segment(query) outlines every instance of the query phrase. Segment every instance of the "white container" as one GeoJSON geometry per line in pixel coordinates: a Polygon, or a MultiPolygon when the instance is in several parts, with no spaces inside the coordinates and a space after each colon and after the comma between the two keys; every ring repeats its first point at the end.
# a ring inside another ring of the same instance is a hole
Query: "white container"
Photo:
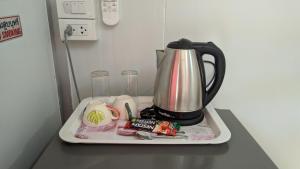
{"type": "MultiPolygon", "coordinates": [[[[211,105],[207,105],[205,114],[206,124],[212,131],[214,135],[214,137],[210,139],[203,139],[198,140],[186,139],[163,139],[143,140],[139,140],[132,136],[120,136],[115,132],[110,132],[96,133],[91,137],[87,139],[82,139],[75,137],[77,131],[81,124],[83,112],[86,106],[93,98],[87,98],[82,101],[75,110],[71,116],[60,130],[59,135],[62,140],[66,142],[72,143],[93,144],[220,144],[229,141],[231,137],[231,133],[214,108],[211,105]]],[[[139,107],[144,107],[152,105],[152,101],[153,97],[147,96],[140,96],[135,98],[136,102],[139,107]]],[[[201,133],[202,127],[200,123],[199,125],[181,127],[180,131],[201,133]]],[[[108,103],[112,103],[116,97],[100,97],[96,99],[108,101],[108,103]]]]}

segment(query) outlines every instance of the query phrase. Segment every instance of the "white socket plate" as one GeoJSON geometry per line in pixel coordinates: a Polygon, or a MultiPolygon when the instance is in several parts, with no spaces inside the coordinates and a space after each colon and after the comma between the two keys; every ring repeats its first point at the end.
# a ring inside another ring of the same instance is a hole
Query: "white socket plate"
{"type": "Polygon", "coordinates": [[[69,35],[68,40],[97,40],[98,38],[96,28],[96,20],[92,20],[82,19],[84,20],[78,19],[59,19],[60,36],[62,41],[64,40],[64,32],[67,26],[70,25],[74,28],[73,33],[74,34],[70,36],[69,35]],[[81,25],[84,28],[82,29],[81,30],[81,25]]]}

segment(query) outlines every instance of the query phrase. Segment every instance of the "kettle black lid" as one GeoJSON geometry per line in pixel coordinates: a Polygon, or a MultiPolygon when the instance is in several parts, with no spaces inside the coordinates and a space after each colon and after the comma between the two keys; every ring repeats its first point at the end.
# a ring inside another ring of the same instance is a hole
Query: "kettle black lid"
{"type": "Polygon", "coordinates": [[[177,49],[193,49],[193,44],[190,40],[182,38],[183,39],[177,40],[179,41],[170,42],[167,46],[168,48],[177,49]]]}

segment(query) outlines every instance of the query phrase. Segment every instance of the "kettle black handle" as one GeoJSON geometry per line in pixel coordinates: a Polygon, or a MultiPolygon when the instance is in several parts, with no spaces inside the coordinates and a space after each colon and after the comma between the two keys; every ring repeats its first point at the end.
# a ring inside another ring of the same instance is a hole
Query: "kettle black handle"
{"type": "MultiPolygon", "coordinates": [[[[205,106],[212,100],[220,88],[222,84],[224,78],[226,65],[225,61],[225,57],[223,53],[214,43],[210,42],[207,43],[193,43],[193,48],[197,51],[197,55],[200,69],[203,68],[202,70],[203,74],[203,79],[201,80],[205,79],[205,72],[203,64],[203,58],[202,58],[204,54],[208,54],[213,56],[215,60],[215,78],[213,83],[207,92],[205,88],[205,90],[206,96],[205,94],[204,102],[203,102],[205,106]]],[[[206,86],[206,84],[203,85],[206,86]]]]}

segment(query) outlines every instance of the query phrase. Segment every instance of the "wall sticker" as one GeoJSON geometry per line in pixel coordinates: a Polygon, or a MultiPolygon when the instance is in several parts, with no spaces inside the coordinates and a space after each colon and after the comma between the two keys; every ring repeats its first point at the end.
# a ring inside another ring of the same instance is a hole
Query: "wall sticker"
{"type": "Polygon", "coordinates": [[[20,16],[10,16],[6,17],[0,17],[0,42],[2,42],[11,39],[19,37],[23,35],[21,23],[20,18],[20,16]]]}

